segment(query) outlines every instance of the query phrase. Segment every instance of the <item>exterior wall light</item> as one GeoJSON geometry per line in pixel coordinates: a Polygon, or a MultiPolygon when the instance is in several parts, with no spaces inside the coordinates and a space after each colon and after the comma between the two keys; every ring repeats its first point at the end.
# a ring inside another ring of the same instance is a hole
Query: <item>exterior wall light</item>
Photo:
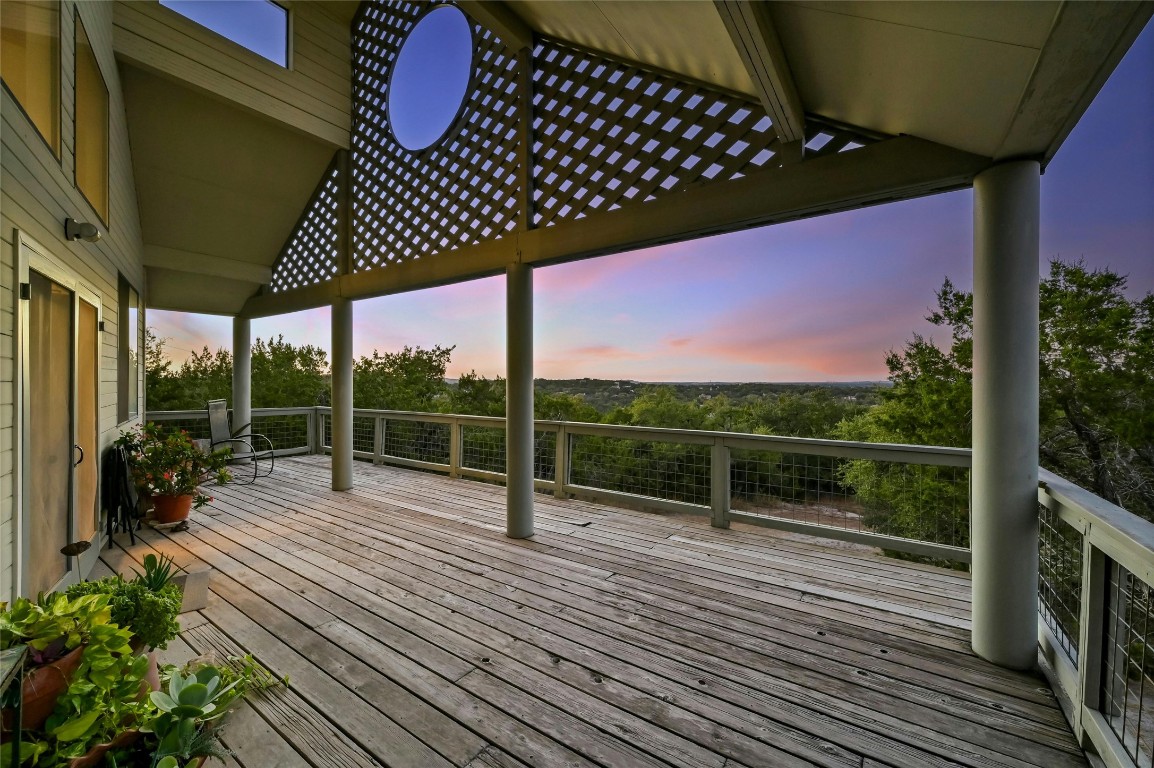
{"type": "Polygon", "coordinates": [[[101,236],[101,232],[95,225],[85,222],[78,222],[71,218],[66,218],[65,223],[65,236],[67,240],[74,241],[83,239],[89,242],[96,242],[100,240],[101,236]]]}

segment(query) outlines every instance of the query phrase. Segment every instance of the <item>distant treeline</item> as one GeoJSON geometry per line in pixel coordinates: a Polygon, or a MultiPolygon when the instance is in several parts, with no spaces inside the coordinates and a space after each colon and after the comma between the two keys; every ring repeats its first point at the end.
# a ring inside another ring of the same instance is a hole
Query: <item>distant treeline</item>
{"type": "MultiPolygon", "coordinates": [[[[948,335],[943,344],[916,334],[902,349],[887,352],[888,384],[829,384],[693,383],[650,385],[636,382],[587,379],[536,381],[535,413],[541,419],[742,432],[862,441],[969,447],[971,438],[972,342],[973,298],[946,281],[937,294],[937,308],[926,318],[948,335]]],[[[1089,271],[1082,264],[1052,263],[1049,277],[1041,282],[1040,412],[1040,464],[1139,515],[1154,520],[1154,343],[1154,293],[1132,301],[1126,294],[1126,279],[1107,270],[1089,271]]],[[[444,378],[453,346],[372,354],[354,361],[354,401],[355,407],[497,416],[505,412],[505,381],[468,373],[451,383],[444,378]]],[[[253,405],[258,408],[327,405],[329,401],[328,360],[323,349],[294,345],[279,338],[253,344],[253,405]]],[[[164,353],[165,340],[149,332],[146,352],[148,409],[153,411],[203,408],[207,399],[231,396],[231,353],[204,349],[176,368],[164,353]]],[[[895,489],[898,469],[854,462],[832,470],[828,481],[841,484],[838,493],[889,508],[888,520],[873,525],[896,535],[920,536],[919,522],[940,499],[944,509],[930,512],[930,517],[958,507],[954,492],[938,489],[931,478],[918,484],[925,493],[906,497],[895,489]]],[[[693,457],[662,457],[669,464],[693,457]]]]}

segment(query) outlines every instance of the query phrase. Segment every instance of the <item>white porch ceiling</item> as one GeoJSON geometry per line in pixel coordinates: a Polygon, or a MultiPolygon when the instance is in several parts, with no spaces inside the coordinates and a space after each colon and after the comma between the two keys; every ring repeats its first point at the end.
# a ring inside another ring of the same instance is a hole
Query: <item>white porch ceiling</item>
{"type": "Polygon", "coordinates": [[[233,314],[268,281],[271,266],[332,157],[333,146],[155,74],[122,63],[121,72],[126,100],[145,255],[148,306],[176,310],[233,314]]]}
{"type": "MultiPolygon", "coordinates": [[[[1039,0],[1035,2],[857,2],[801,0],[767,3],[760,32],[775,38],[783,57],[770,74],[789,79],[806,114],[883,134],[906,135],[995,161],[1015,157],[1051,158],[1151,15],[1152,3],[1039,0]]],[[[224,102],[169,74],[161,77],[135,60],[122,63],[149,278],[149,306],[236,314],[260,288],[331,159],[335,146],[238,104],[224,102]]],[[[547,36],[765,102],[764,82],[755,81],[715,3],[705,0],[490,0],[464,6],[518,34],[547,36]]],[[[430,283],[466,279],[468,267],[445,255],[453,275],[437,273],[430,283]]],[[[358,2],[325,4],[341,23],[352,21],[358,2]]],[[[391,292],[383,273],[370,281],[377,293],[391,292]]]]}

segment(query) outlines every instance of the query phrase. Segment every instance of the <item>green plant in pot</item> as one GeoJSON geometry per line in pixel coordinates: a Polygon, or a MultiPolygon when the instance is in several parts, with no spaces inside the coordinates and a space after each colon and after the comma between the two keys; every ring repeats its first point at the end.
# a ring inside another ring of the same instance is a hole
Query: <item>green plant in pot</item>
{"type": "Polygon", "coordinates": [[[222,721],[250,693],[281,683],[250,656],[234,657],[219,662],[216,654],[210,652],[207,656],[192,660],[183,670],[169,666],[164,671],[165,686],[148,697],[154,715],[140,727],[141,738],[133,744],[109,753],[118,768],[193,768],[209,757],[223,757],[228,753],[220,742],[222,721]]]}
{"type": "Polygon", "coordinates": [[[219,485],[227,482],[232,478],[226,467],[232,452],[227,447],[210,453],[202,452],[185,430],[166,430],[151,422],[134,430],[123,432],[116,443],[127,449],[134,481],[140,489],[151,497],[157,523],[175,523],[185,519],[192,508],[198,509],[213,499],[200,492],[198,486],[212,476],[219,485]]]}
{"type": "MultiPolygon", "coordinates": [[[[83,595],[72,598],[60,593],[41,594],[35,602],[21,597],[10,604],[0,603],[0,650],[24,643],[29,649],[29,665],[23,684],[22,726],[27,729],[38,729],[53,710],[57,699],[68,686],[77,670],[84,662],[86,649],[95,637],[104,644],[111,643],[112,652],[129,652],[127,631],[123,635],[123,644],[117,641],[116,626],[111,623],[111,609],[106,595],[83,595]]],[[[4,723],[5,730],[15,727],[12,714],[5,712],[4,723]]]]}
{"type": "Polygon", "coordinates": [[[12,743],[5,744],[0,750],[0,764],[7,766],[33,764],[41,768],[67,765],[71,759],[85,754],[91,744],[124,730],[124,724],[142,719],[149,711],[141,686],[148,664],[147,658],[133,654],[129,645],[130,631],[110,622],[111,611],[106,595],[85,595],[70,599],[64,594],[54,594],[38,601],[39,609],[21,605],[15,606],[13,623],[27,627],[43,626],[43,622],[27,621],[27,616],[46,609],[54,615],[68,612],[79,628],[77,633],[85,641],[75,649],[80,652],[78,666],[48,707],[49,716],[36,723],[23,720],[23,740],[20,756],[11,754],[12,743]]]}
{"type": "Polygon", "coordinates": [[[118,574],[97,580],[78,583],[69,587],[66,594],[71,598],[87,595],[103,595],[107,597],[113,623],[130,630],[133,636],[133,646],[139,649],[165,649],[169,641],[178,635],[180,628],[177,618],[182,604],[182,592],[171,580],[172,558],[149,554],[144,559],[144,573],[138,572],[134,579],[127,580],[118,574]]]}

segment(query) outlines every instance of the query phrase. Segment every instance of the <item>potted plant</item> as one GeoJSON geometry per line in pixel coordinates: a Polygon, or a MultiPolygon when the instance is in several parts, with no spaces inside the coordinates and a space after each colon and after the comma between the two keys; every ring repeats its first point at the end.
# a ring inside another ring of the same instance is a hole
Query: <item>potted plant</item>
{"type": "Polygon", "coordinates": [[[226,468],[231,452],[227,447],[207,454],[197,446],[185,430],[165,430],[151,422],[134,430],[123,432],[117,443],[127,448],[134,481],[140,489],[151,497],[157,522],[162,524],[177,523],[186,519],[191,509],[198,509],[213,499],[200,492],[198,486],[212,475],[220,485],[232,478],[226,468]]]}
{"type": "Polygon", "coordinates": [[[208,757],[224,758],[228,753],[220,742],[222,722],[241,700],[252,691],[268,688],[280,682],[250,656],[232,657],[221,664],[204,658],[191,660],[182,670],[173,666],[165,667],[163,689],[149,694],[147,715],[133,722],[139,726],[123,732],[111,740],[91,745],[86,753],[68,763],[68,768],[89,768],[102,765],[114,765],[118,768],[199,768],[208,757]]]}
{"type": "Polygon", "coordinates": [[[178,586],[171,581],[172,558],[148,554],[144,561],[145,570],[129,581],[119,574],[92,581],[86,581],[70,586],[65,593],[71,598],[93,594],[107,596],[112,622],[132,632],[132,644],[135,649],[165,649],[169,641],[175,638],[181,629],[176,619],[182,605],[182,594],[178,586]]]}
{"type": "MultiPolygon", "coordinates": [[[[19,644],[28,645],[31,665],[24,679],[21,724],[25,729],[38,729],[52,712],[59,697],[69,686],[74,674],[87,660],[86,654],[95,637],[99,641],[91,653],[94,657],[106,652],[128,652],[127,631],[120,635],[117,627],[111,623],[111,609],[106,595],[83,595],[71,599],[63,593],[41,594],[36,602],[20,597],[9,607],[7,603],[0,603],[0,650],[19,644]]],[[[6,730],[16,727],[10,710],[4,712],[4,726],[6,730]]]]}

